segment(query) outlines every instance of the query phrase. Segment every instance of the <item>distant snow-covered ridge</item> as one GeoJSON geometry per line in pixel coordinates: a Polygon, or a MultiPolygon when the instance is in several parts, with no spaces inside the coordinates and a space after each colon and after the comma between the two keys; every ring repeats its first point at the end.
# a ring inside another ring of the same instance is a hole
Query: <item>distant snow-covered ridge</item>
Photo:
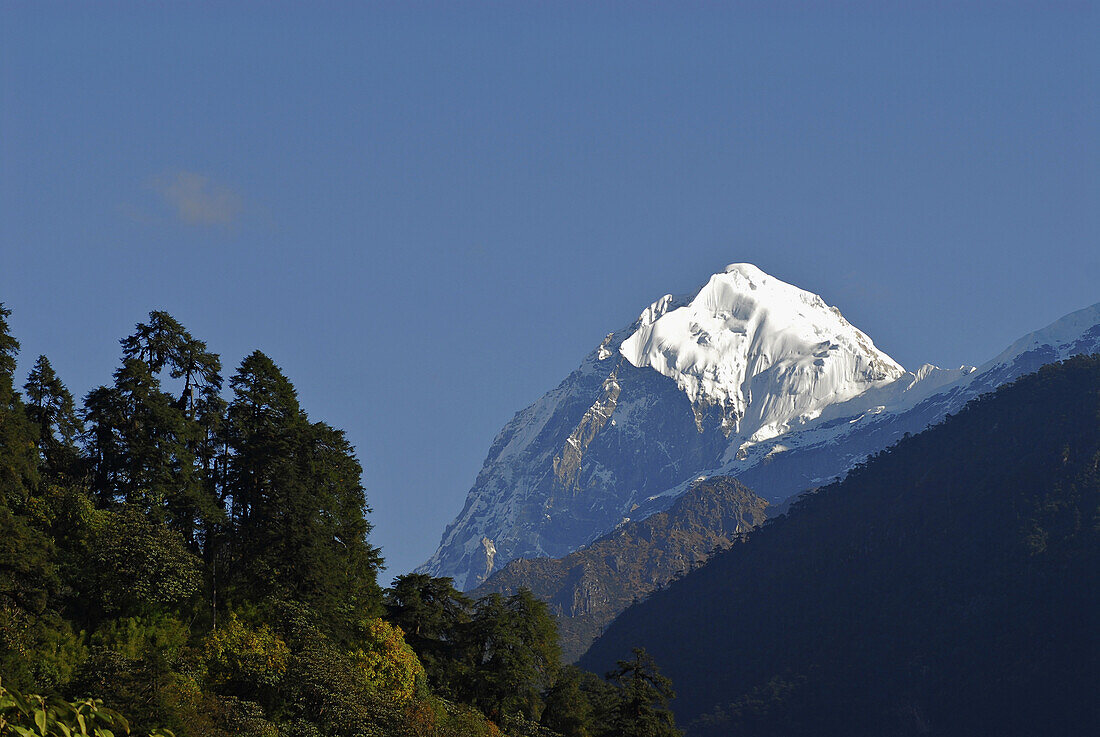
{"type": "Polygon", "coordinates": [[[699,476],[734,475],[763,497],[776,502],[834,478],[907,432],[918,432],[979,394],[1055,360],[1100,350],[1100,304],[1081,310],[1023,338],[978,369],[967,366],[946,370],[928,364],[908,372],[818,296],[769,276],[752,264],[732,264],[686,298],[666,295],[651,304],[632,325],[608,335],[559,386],[516,415],[499,433],[457,519],[445,530],[439,549],[420,570],[453,577],[460,588],[473,588],[514,557],[564,556],[629,519],[639,519],[667,507],[699,476]]]}

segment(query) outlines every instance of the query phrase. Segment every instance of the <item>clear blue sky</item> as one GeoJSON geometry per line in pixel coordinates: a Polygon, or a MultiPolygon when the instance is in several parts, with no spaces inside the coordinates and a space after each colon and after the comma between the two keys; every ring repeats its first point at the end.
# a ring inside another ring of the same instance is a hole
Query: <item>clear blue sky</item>
{"type": "Polygon", "coordinates": [[[16,311],[12,323],[24,347],[22,373],[43,352],[78,396],[111,379],[121,338],[152,309],[166,309],[221,354],[229,372],[254,347],[269,353],[293,380],[310,415],[346,429],[360,453],[379,543],[396,575],[425,560],[459,509],[495,432],[518,410],[558,383],[608,331],[624,326],[660,294],[690,290],[728,262],[747,261],[824,297],[904,365],[981,363],[1023,333],[1100,299],[1100,8],[1090,3],[773,3],[300,3],[8,3],[0,7],[0,298],[16,311]]]}

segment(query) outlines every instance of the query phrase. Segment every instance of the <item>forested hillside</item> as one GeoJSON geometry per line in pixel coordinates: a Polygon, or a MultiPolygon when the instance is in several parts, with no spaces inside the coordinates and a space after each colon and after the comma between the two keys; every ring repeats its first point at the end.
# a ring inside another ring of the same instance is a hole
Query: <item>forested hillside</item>
{"type": "Polygon", "coordinates": [[[678,735],[667,707],[672,692],[646,653],[627,648],[606,681],[560,664],[558,634],[546,607],[525,590],[471,600],[455,591],[449,579],[410,575],[383,590],[381,552],[372,545],[360,464],[342,431],[307,416],[290,381],[269,357],[256,350],[225,381],[219,357],[165,312],[154,312],[121,342],[122,358],[111,382],[88,393],[80,407],[45,357],[39,357],[17,391],[18,342],[7,327],[8,310],[0,305],[0,733],[68,734],[82,729],[200,736],[527,735],[578,737],[626,734],[678,735]]]}
{"type": "Polygon", "coordinates": [[[547,604],[558,622],[562,643],[563,658],[572,663],[581,656],[606,626],[632,603],[705,562],[715,551],[727,548],[765,520],[768,503],[732,477],[715,477],[698,482],[667,510],[637,521],[632,521],[564,558],[515,559],[472,593],[477,596],[492,592],[511,595],[526,587],[547,604]]]}
{"type": "Polygon", "coordinates": [[[999,735],[1092,734],[1100,730],[1100,530],[1100,355],[1053,364],[975,401],[937,427],[906,439],[853,470],[846,479],[803,497],[786,516],[775,519],[689,575],[623,613],[580,662],[583,667],[604,668],[627,643],[640,644],[656,656],[680,688],[676,713],[691,735],[999,735]]]}

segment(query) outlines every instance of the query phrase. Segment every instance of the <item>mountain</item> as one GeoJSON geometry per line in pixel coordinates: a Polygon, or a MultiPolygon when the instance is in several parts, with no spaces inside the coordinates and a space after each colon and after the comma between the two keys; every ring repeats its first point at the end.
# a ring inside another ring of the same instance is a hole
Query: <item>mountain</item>
{"type": "Polygon", "coordinates": [[[714,275],[684,306],[673,309],[674,301],[666,296],[643,312],[634,331],[619,347],[620,354],[634,367],[649,367],[672,380],[690,401],[700,431],[709,410],[716,409],[723,434],[743,441],[739,449],[786,432],[792,425],[816,418],[825,407],[851,398],[903,376],[905,369],[875,347],[869,337],[849,324],[837,309],[828,306],[820,297],[773,278],[750,264],[731,264],[723,273],[714,275]]]}
{"type": "Polygon", "coordinates": [[[1095,734],[1100,732],[1100,633],[1100,356],[1082,356],[1038,371],[974,401],[936,427],[909,437],[852,470],[844,480],[821,488],[691,573],[622,613],[580,661],[580,666],[600,673],[631,647],[645,647],[677,686],[676,717],[692,737],[727,735],[848,735],[1095,734]]]}
{"type": "Polygon", "coordinates": [[[727,548],[765,520],[768,503],[731,477],[716,477],[697,482],[667,510],[623,525],[585,547],[560,559],[548,558],[514,559],[471,593],[476,599],[493,592],[509,596],[525,586],[548,605],[558,620],[563,658],[570,663],[580,657],[613,618],[637,600],[702,564],[715,550],[727,548]]]}
{"type": "Polygon", "coordinates": [[[984,366],[944,370],[928,364],[908,372],[818,296],[776,279],[748,264],[732,264],[688,296],[665,295],[646,308],[632,325],[609,334],[559,386],[516,415],[498,434],[457,518],[445,529],[438,549],[420,571],[453,578],[460,588],[473,589],[514,558],[563,557],[625,523],[665,510],[700,477],[733,475],[772,503],[780,503],[804,490],[831,482],[867,456],[961,408],[969,399],[1053,360],[1100,350],[1100,304],[1073,314],[1022,339],[984,366]]]}

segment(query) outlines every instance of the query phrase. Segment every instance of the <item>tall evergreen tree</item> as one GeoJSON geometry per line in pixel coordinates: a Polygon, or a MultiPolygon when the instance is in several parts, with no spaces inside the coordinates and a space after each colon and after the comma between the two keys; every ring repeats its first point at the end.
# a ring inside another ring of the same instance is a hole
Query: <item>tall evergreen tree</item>
{"type": "Polygon", "coordinates": [[[30,669],[23,656],[41,632],[44,612],[50,596],[58,590],[52,543],[42,530],[34,514],[32,499],[37,493],[40,479],[35,427],[28,418],[21,398],[14,388],[14,375],[19,344],[9,331],[7,319],[12,313],[0,303],[0,673],[15,679],[26,678],[30,669]]]}
{"type": "Polygon", "coordinates": [[[80,452],[75,440],[83,433],[83,425],[76,411],[72,395],[57,376],[46,356],[40,354],[25,384],[27,415],[38,428],[38,448],[43,458],[47,475],[55,478],[61,475],[74,475],[77,471],[80,452]]]}
{"type": "Polygon", "coordinates": [[[463,640],[462,632],[471,619],[472,601],[453,587],[453,579],[447,577],[435,578],[425,574],[411,573],[396,578],[385,594],[385,605],[389,619],[404,630],[406,640],[416,653],[424,667],[428,679],[433,688],[446,695],[454,696],[455,690],[451,685],[460,677],[468,674],[461,672],[463,640]]]}
{"type": "Polygon", "coordinates": [[[675,696],[671,682],[660,673],[652,657],[642,648],[633,648],[634,659],[627,661],[618,661],[617,668],[608,674],[607,678],[623,690],[611,721],[611,733],[623,737],[681,737],[682,732],[676,728],[673,714],[668,704],[675,696]]]}
{"type": "Polygon", "coordinates": [[[89,465],[91,489],[99,507],[106,507],[117,500],[122,481],[123,464],[125,453],[120,430],[124,421],[124,412],[122,400],[118,392],[112,387],[101,386],[88,393],[84,400],[83,416],[85,431],[83,436],[86,460],[89,465]]]}
{"type": "Polygon", "coordinates": [[[91,463],[93,487],[102,503],[123,501],[140,506],[155,519],[163,519],[196,549],[200,548],[222,516],[219,500],[225,467],[217,468],[216,459],[223,444],[223,421],[225,405],[219,394],[221,386],[220,360],[167,313],[154,310],[146,323],[136,324],[134,333],[120,341],[123,349],[123,364],[115,374],[114,387],[93,390],[86,400],[85,418],[90,427],[85,437],[91,463]],[[166,371],[171,379],[184,379],[178,399],[163,389],[160,376],[166,371]]]}
{"type": "Polygon", "coordinates": [[[551,685],[560,665],[560,652],[556,625],[545,603],[535,598],[529,589],[523,588],[507,599],[494,592],[478,600],[468,636],[474,667],[465,677],[467,692],[464,697],[491,717],[519,715],[529,719],[538,719],[541,711],[541,693],[551,685]]]}
{"type": "Polygon", "coordinates": [[[233,591],[238,598],[255,601],[271,595],[302,602],[349,625],[360,617],[376,614],[381,600],[375,577],[382,561],[377,550],[366,541],[369,533],[360,466],[342,433],[322,423],[311,424],[300,408],[293,386],[271,359],[257,350],[245,359],[230,383],[234,396],[228,411],[227,437],[230,450],[229,494],[233,527],[233,591]]]}
{"type": "Polygon", "coordinates": [[[201,395],[207,398],[218,393],[222,385],[220,358],[208,350],[205,342],[194,338],[180,323],[164,311],[152,311],[149,316],[149,322],[136,324],[134,333],[121,341],[124,359],[138,359],[147,365],[151,373],[159,374],[167,368],[171,379],[184,379],[184,385],[175,406],[187,412],[190,419],[194,419],[198,405],[197,396],[201,395]]]}
{"type": "Polygon", "coordinates": [[[325,542],[321,553],[332,561],[326,586],[334,594],[333,605],[353,618],[381,615],[381,588],[377,582],[377,574],[383,563],[379,549],[367,542],[372,526],[366,516],[370,511],[361,481],[363,470],[344,432],[320,421],[308,426],[301,472],[310,485],[316,509],[310,509],[310,514],[316,514],[321,541],[325,542]]]}
{"type": "Polygon", "coordinates": [[[545,694],[545,708],[541,718],[541,724],[565,737],[598,737],[606,727],[619,691],[593,674],[570,665],[562,668],[552,687],[545,694]]]}
{"type": "Polygon", "coordinates": [[[21,398],[14,388],[14,375],[20,343],[10,333],[7,321],[12,312],[0,302],[0,503],[6,503],[20,509],[38,482],[38,462],[34,427],[29,421],[21,398]]]}
{"type": "Polygon", "coordinates": [[[115,388],[122,407],[121,423],[118,428],[123,448],[122,471],[118,493],[126,502],[141,507],[153,518],[168,520],[187,537],[191,538],[194,522],[194,485],[192,481],[192,460],[186,445],[183,413],[173,404],[171,397],[161,390],[160,382],[142,360],[128,357],[115,375],[115,388]]]}

